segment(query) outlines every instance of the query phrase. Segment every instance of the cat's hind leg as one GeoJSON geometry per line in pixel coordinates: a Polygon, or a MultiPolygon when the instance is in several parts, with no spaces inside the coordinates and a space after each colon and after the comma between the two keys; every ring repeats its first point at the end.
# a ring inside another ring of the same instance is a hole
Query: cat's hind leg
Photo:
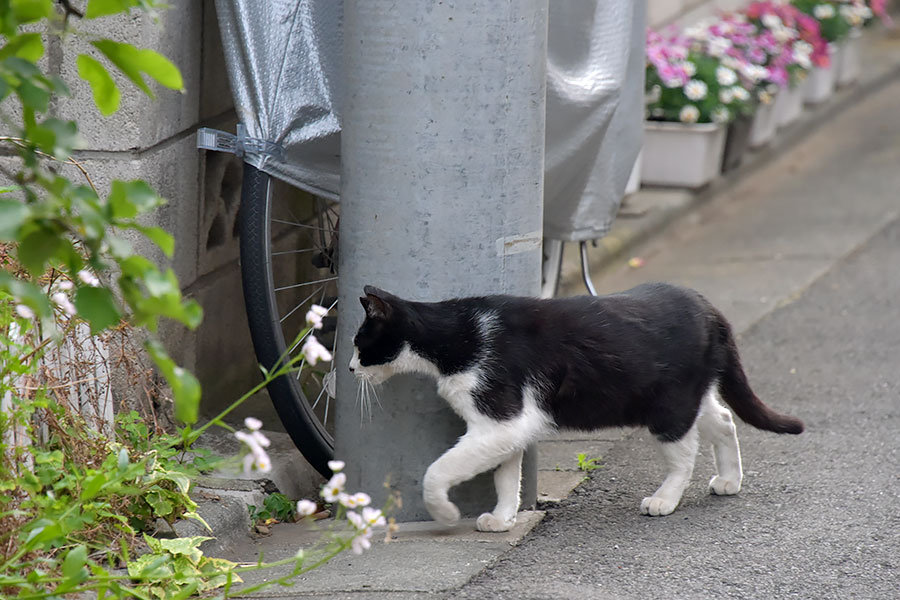
{"type": "Polygon", "coordinates": [[[697,423],[701,437],[712,444],[716,473],[709,483],[710,492],[717,495],[732,495],[740,492],[742,481],[742,468],[739,444],[731,411],[721,404],[717,384],[713,384],[703,398],[697,423]]]}
{"type": "Polygon", "coordinates": [[[640,508],[642,514],[653,516],[664,516],[672,513],[678,505],[685,490],[690,482],[698,449],[698,432],[696,421],[689,431],[677,441],[659,441],[658,447],[667,469],[667,475],[663,483],[651,497],[644,498],[640,508]]]}
{"type": "Polygon", "coordinates": [[[524,452],[520,450],[513,453],[501,463],[494,473],[494,479],[497,498],[497,504],[492,512],[483,514],[476,520],[476,528],[480,531],[502,532],[507,531],[515,525],[520,499],[521,465],[524,452]]]}

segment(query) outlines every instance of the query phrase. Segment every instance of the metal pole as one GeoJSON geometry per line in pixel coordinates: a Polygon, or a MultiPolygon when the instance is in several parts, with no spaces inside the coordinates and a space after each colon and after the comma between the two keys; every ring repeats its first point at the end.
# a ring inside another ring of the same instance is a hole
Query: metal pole
{"type": "MultiPolygon", "coordinates": [[[[352,338],[364,315],[357,299],[365,284],[373,284],[409,299],[431,301],[458,296],[501,293],[538,296],[540,285],[545,103],[547,0],[463,0],[452,2],[397,2],[382,0],[344,0],[344,86],[341,183],[339,339],[337,357],[336,457],[346,461],[349,486],[383,500],[385,480],[402,494],[403,506],[395,515],[401,520],[429,519],[421,498],[421,482],[428,465],[456,442],[465,425],[437,395],[432,381],[409,376],[395,377],[382,386],[372,420],[362,419],[355,403],[357,384],[346,367],[352,352],[352,338]]],[[[450,494],[466,516],[493,509],[495,498],[491,476],[483,475],[450,494]]],[[[536,489],[536,463],[533,451],[524,464],[523,506],[534,505],[536,489]]]]}

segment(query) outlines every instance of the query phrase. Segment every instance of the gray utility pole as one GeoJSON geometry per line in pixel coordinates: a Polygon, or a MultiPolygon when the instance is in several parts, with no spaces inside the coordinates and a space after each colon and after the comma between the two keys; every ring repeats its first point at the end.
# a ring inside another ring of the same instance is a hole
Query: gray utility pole
{"type": "MultiPolygon", "coordinates": [[[[432,380],[400,375],[381,386],[371,420],[362,418],[356,402],[357,384],[347,367],[352,351],[352,338],[364,315],[358,299],[367,283],[412,300],[433,301],[459,296],[504,293],[538,296],[540,287],[545,118],[547,0],[492,0],[426,1],[344,0],[344,86],[341,185],[339,338],[337,356],[336,457],[346,461],[349,491],[367,491],[379,502],[386,497],[385,481],[402,494],[402,507],[394,513],[400,521],[429,519],[421,497],[425,469],[464,433],[464,423],[438,395],[432,380]]],[[[493,478],[483,475],[450,493],[466,517],[494,509],[493,478]]],[[[536,460],[532,451],[524,464],[523,507],[535,504],[536,460]]]]}

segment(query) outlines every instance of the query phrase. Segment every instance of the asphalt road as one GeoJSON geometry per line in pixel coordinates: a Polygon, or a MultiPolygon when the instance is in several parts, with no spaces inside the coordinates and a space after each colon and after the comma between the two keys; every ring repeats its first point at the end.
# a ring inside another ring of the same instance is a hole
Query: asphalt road
{"type": "Polygon", "coordinates": [[[766,316],[743,335],[739,347],[756,393],[776,408],[804,418],[808,430],[799,437],[773,435],[738,424],[746,477],[741,493],[733,498],[708,496],[704,483],[713,473],[708,450],[698,460],[694,481],[675,514],[661,519],[639,515],[638,504],[662,479],[645,431],[634,433],[605,456],[605,466],[563,503],[551,509],[546,519],[524,542],[451,598],[735,598],[900,599],[900,288],[900,222],[895,220],[855,253],[841,261],[792,303],[766,316]]]}

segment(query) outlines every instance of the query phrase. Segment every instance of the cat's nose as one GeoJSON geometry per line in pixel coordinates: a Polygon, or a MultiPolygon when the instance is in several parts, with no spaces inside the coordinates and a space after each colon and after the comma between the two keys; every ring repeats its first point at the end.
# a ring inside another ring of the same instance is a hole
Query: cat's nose
{"type": "Polygon", "coordinates": [[[349,370],[351,373],[355,372],[355,370],[353,366],[349,366],[349,370]]]}

